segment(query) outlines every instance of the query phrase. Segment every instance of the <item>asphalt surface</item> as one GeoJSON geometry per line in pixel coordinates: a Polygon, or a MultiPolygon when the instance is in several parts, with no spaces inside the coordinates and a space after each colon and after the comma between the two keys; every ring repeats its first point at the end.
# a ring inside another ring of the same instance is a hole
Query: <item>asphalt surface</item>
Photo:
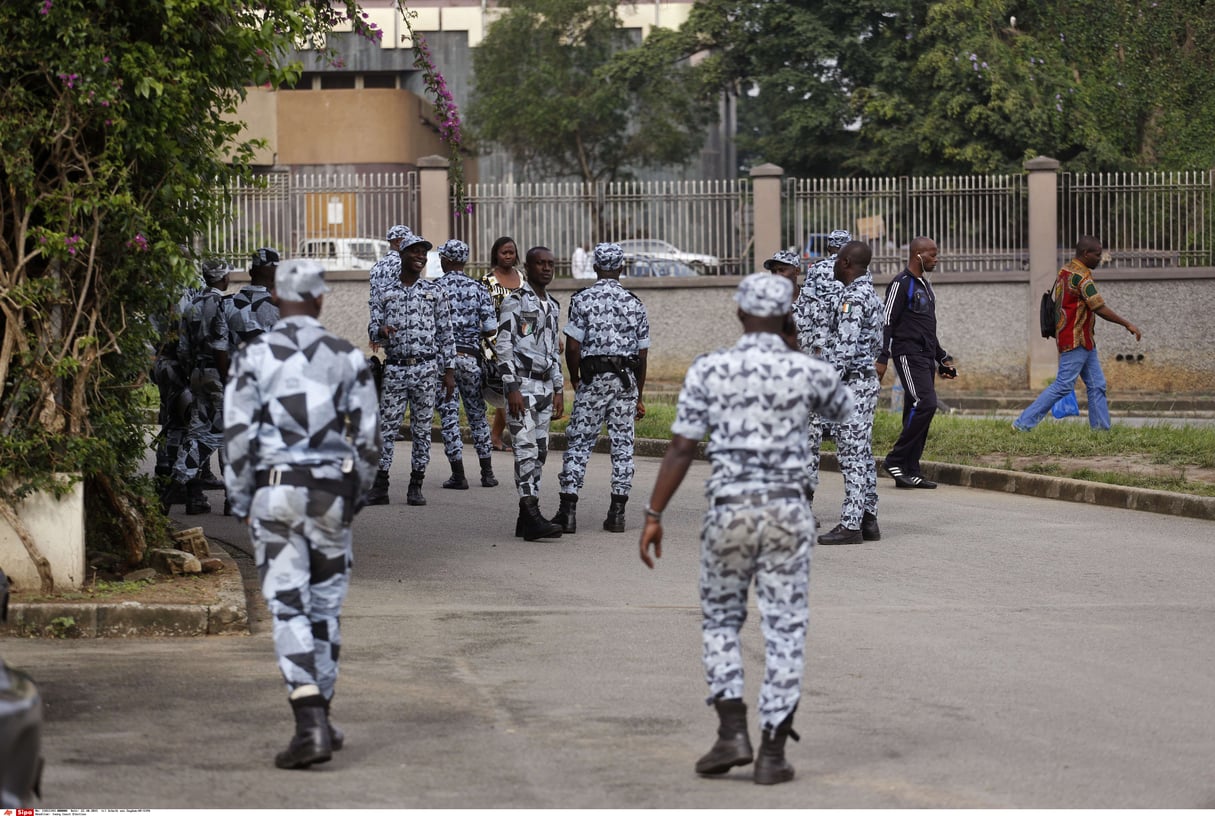
{"type": "MultiPolygon", "coordinates": [[[[0,641],[6,660],[37,678],[46,701],[44,808],[426,808],[433,807],[894,808],[1215,807],[1215,652],[1209,646],[1215,615],[1215,522],[945,485],[936,491],[900,490],[880,479],[882,541],[851,547],[818,547],[813,559],[807,675],[790,758],[798,773],[792,784],[754,786],[746,767],[717,779],[698,779],[691,766],[712,741],[717,720],[704,703],[697,600],[698,536],[708,464],[698,461],[666,512],[666,552],[653,572],[637,559],[638,526],[657,471],[657,459],[640,458],[625,535],[599,530],[608,505],[607,456],[596,454],[579,508],[579,534],[531,544],[511,537],[517,502],[508,478],[494,489],[441,490],[445,465],[432,465],[423,508],[404,505],[408,455],[394,472],[391,506],[367,509],[356,521],[356,565],[344,619],[342,671],[333,717],[347,732],[347,746],[331,762],[304,772],[277,771],[271,761],[292,733],[264,610],[250,606],[253,635],[212,637],[0,641]]],[[[763,643],[754,614],[743,631],[748,703],[755,704],[763,643]]],[[[815,504],[824,530],[836,524],[842,491],[840,475],[827,473],[815,504]]],[[[205,524],[209,537],[248,550],[241,526],[219,514],[182,520],[205,524]]],[[[555,512],[557,453],[545,473],[542,509],[555,512]]],[[[494,454],[499,477],[510,474],[509,454],[494,454]]]]}

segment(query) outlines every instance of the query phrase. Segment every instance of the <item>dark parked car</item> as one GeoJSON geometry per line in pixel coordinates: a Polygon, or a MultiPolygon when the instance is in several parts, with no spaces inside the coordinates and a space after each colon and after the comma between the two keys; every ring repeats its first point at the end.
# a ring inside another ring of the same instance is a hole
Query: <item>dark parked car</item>
{"type": "MultiPolygon", "coordinates": [[[[31,807],[34,794],[40,795],[39,789],[43,762],[40,749],[42,714],[42,701],[36,685],[28,675],[8,666],[0,658],[0,809],[31,807]]],[[[0,570],[0,621],[6,620],[9,594],[9,581],[6,575],[0,570]]]]}

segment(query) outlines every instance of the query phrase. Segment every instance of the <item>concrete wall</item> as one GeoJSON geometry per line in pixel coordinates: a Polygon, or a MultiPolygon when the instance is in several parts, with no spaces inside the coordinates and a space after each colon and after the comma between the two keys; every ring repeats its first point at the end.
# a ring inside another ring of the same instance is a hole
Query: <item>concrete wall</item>
{"type": "MultiPolygon", "coordinates": [[[[1098,270],[1094,277],[1110,308],[1139,326],[1145,336],[1140,344],[1120,326],[1098,319],[1097,341],[1111,392],[1215,393],[1215,336],[1210,315],[1215,312],[1215,269],[1164,271],[1098,270]],[[1136,362],[1118,362],[1118,355],[1130,355],[1136,362]]],[[[1002,392],[1041,388],[1046,382],[1029,383],[1027,365],[1031,342],[1053,348],[1053,341],[1026,336],[1026,314],[1035,313],[1040,292],[1030,291],[1027,274],[937,276],[930,278],[938,296],[939,335],[943,345],[956,358],[962,376],[954,383],[942,383],[941,391],[1002,392]]],[[[679,382],[697,354],[734,343],[741,333],[732,296],[739,279],[724,277],[683,280],[625,280],[625,285],[640,296],[650,315],[652,340],[649,368],[651,380],[679,382]]],[[[367,349],[367,275],[352,272],[327,275],[333,291],[327,295],[322,320],[332,331],[367,349]]],[[[564,312],[570,295],[586,283],[560,278],[551,287],[564,312]]],[[[880,276],[876,282],[882,295],[890,276],[880,276]]]]}

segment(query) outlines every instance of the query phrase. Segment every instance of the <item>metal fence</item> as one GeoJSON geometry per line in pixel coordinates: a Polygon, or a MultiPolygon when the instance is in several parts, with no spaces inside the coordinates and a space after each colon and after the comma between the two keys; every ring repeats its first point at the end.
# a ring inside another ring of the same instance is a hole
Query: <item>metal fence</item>
{"type": "Polygon", "coordinates": [[[804,261],[812,262],[825,252],[825,235],[835,229],[847,229],[855,239],[868,242],[873,252],[872,272],[899,271],[906,259],[906,250],[914,236],[932,236],[942,250],[939,271],[1001,271],[1028,268],[1028,199],[1025,177],[1020,175],[927,177],[786,179],[784,197],[786,246],[801,252],[804,261]]]}
{"type": "MultiPolygon", "coordinates": [[[[753,269],[753,185],[745,179],[600,183],[507,183],[470,185],[466,196],[474,211],[453,219],[453,234],[471,244],[473,267],[487,267],[490,246],[501,234],[515,237],[522,251],[534,244],[548,245],[557,256],[559,274],[567,274],[574,247],[603,240],[661,240],[681,252],[713,256],[718,262],[705,267],[707,273],[733,274],[753,269]]],[[[873,247],[873,271],[897,271],[905,261],[906,248],[916,235],[931,236],[941,248],[943,272],[1010,271],[1028,268],[1028,188],[1026,175],[789,179],[783,183],[781,232],[785,246],[797,249],[808,262],[824,250],[821,240],[833,229],[844,228],[873,247]]],[[[1079,235],[1096,234],[1107,248],[1110,263],[1119,267],[1215,266],[1215,171],[1060,175],[1058,190],[1059,255],[1065,261],[1079,235]]],[[[304,241],[319,238],[382,238],[391,224],[419,225],[419,190],[417,172],[320,174],[275,172],[253,185],[239,184],[227,191],[229,217],[202,235],[203,251],[243,263],[257,246],[275,246],[287,257],[297,254],[304,241]]]]}
{"type": "Polygon", "coordinates": [[[751,239],[751,187],[749,178],[724,180],[585,183],[507,183],[469,185],[466,196],[474,211],[455,219],[453,233],[470,245],[474,265],[488,265],[491,245],[502,234],[515,238],[521,252],[539,243],[552,249],[558,260],[558,274],[569,274],[572,251],[580,244],[590,246],[602,240],[631,241],[650,238],[666,242],[680,252],[712,256],[718,263],[705,266],[708,274],[736,274],[744,270],[751,239]]]}
{"type": "Polygon", "coordinates": [[[1062,174],[1059,188],[1059,234],[1063,240],[1074,240],[1083,235],[1092,235],[1101,239],[1109,257],[1107,263],[1120,267],[1143,268],[1182,266],[1215,266],[1215,173],[1209,171],[1082,174],[1062,174]]]}
{"type": "Polygon", "coordinates": [[[210,227],[202,238],[202,252],[223,257],[239,265],[244,263],[256,248],[267,246],[278,249],[284,258],[297,255],[306,240],[328,238],[367,238],[383,240],[389,228],[395,224],[417,225],[419,210],[417,172],[386,173],[269,173],[250,184],[239,182],[227,190],[216,191],[226,196],[227,217],[210,227]]]}

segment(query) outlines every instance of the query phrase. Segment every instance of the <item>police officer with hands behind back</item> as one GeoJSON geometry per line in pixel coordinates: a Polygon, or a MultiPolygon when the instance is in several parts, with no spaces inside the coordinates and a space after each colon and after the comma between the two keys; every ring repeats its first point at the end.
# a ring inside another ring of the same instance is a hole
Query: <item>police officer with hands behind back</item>
{"type": "Polygon", "coordinates": [[[624,532],[626,506],[634,472],[634,422],[646,414],[642,399],[650,340],[647,310],[638,297],[618,283],[625,264],[623,249],[616,243],[600,243],[592,251],[597,283],[572,295],[565,330],[567,338],[565,354],[570,381],[576,392],[567,431],[567,446],[559,479],[561,508],[553,519],[567,535],[576,532],[576,506],[591,452],[606,420],[612,465],[609,513],[602,527],[609,532],[624,532]]]}
{"type": "Polygon", "coordinates": [[[660,466],[639,542],[641,560],[650,568],[662,553],[662,514],[687,473],[701,438],[708,434],[707,454],[713,468],[707,485],[709,507],[702,527],[700,589],[705,677],[719,718],[718,740],[696,764],[697,773],[714,776],[755,760],[754,781],[762,785],[791,781],[794,772],[783,756],[800,696],[808,615],[807,592],[815,523],[808,498],[801,485],[807,465],[807,420],[811,410],[831,421],[843,421],[853,410],[853,397],[832,366],[788,347],[781,335],[788,326],[793,290],[789,281],[767,272],[744,277],[735,296],[744,334],[734,346],[697,357],[688,371],[677,405],[671,442],[660,466]],[[739,630],[747,614],[748,586],[753,575],[766,645],[766,669],[758,701],[762,743],[756,760],[748,734],[739,630]]]}
{"type": "Polygon", "coordinates": [[[326,287],[321,266],[312,260],[283,262],[276,270],[275,295],[281,310],[281,321],[237,350],[224,399],[225,476],[233,514],[248,524],[263,592],[272,618],[275,650],[297,727],[288,747],[274,757],[277,768],[292,769],[325,762],[344,744],[344,735],[328,721],[336,681],[341,640],[339,622],[352,562],[351,521],[376,471],[380,445],[376,388],[362,352],[326,331],[318,320],[326,287]]]}

